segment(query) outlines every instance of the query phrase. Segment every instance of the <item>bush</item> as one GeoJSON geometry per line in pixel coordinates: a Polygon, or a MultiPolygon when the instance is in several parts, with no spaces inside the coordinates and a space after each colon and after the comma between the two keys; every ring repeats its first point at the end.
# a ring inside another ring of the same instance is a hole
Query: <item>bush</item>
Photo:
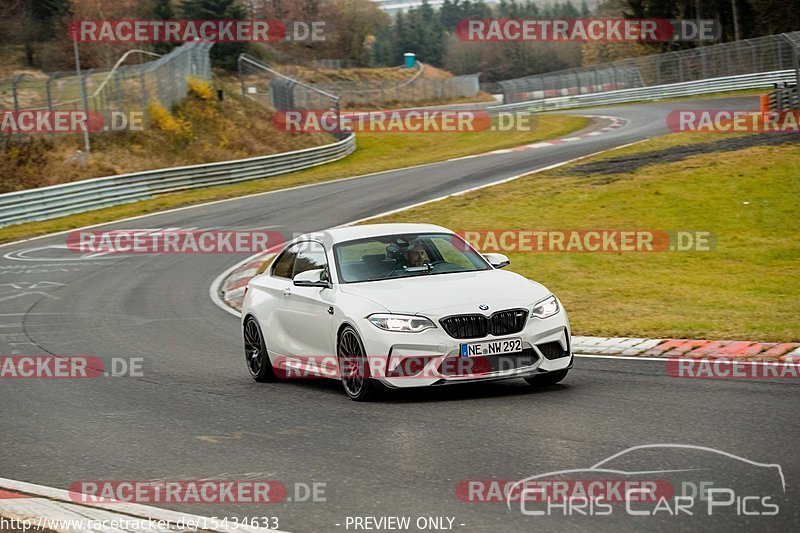
{"type": "Polygon", "coordinates": [[[174,116],[157,101],[151,100],[147,107],[147,111],[150,118],[150,122],[153,127],[177,137],[188,137],[191,132],[191,124],[174,116]]]}
{"type": "Polygon", "coordinates": [[[49,152],[54,148],[53,142],[45,138],[32,136],[19,141],[9,139],[4,142],[0,142],[0,175],[4,176],[0,184],[0,193],[10,192],[47,185],[43,170],[47,164],[49,152]]]}
{"type": "Polygon", "coordinates": [[[195,77],[189,77],[188,84],[189,93],[204,101],[210,101],[213,96],[213,90],[210,84],[206,80],[195,77]]]}

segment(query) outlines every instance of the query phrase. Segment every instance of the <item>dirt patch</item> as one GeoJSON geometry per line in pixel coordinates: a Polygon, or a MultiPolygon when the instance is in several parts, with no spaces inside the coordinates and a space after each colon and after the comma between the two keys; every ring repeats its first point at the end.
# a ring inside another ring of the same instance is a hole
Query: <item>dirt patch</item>
{"type": "Polygon", "coordinates": [[[721,140],[707,143],[691,144],[659,150],[640,153],[578,165],[569,170],[571,174],[586,175],[632,173],[645,166],[680,161],[693,156],[710,153],[734,151],[757,146],[774,146],[786,143],[800,143],[800,133],[769,133],[752,135],[721,140]]]}

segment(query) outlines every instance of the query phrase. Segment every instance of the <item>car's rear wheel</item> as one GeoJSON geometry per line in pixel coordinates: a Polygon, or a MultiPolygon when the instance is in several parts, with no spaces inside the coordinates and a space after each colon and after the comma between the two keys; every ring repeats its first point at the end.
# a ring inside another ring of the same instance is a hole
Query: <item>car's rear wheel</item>
{"type": "Polygon", "coordinates": [[[381,391],[381,385],[370,377],[369,364],[363,344],[356,331],[350,326],[346,326],[340,333],[337,345],[337,349],[340,377],[345,391],[350,398],[356,401],[370,401],[376,399],[381,391]]]}
{"type": "Polygon", "coordinates": [[[554,385],[562,381],[568,375],[568,369],[561,370],[538,374],[524,378],[528,384],[538,387],[545,387],[554,385]]]}
{"type": "Polygon", "coordinates": [[[276,377],[271,363],[268,354],[263,336],[257,321],[250,315],[245,321],[243,328],[244,348],[247,367],[250,374],[256,382],[265,382],[274,381],[276,377]]]}

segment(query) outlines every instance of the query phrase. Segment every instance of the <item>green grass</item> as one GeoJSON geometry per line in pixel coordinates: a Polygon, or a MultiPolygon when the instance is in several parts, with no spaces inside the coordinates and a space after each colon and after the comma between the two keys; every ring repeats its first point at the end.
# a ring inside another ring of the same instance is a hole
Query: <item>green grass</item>
{"type": "Polygon", "coordinates": [[[153,199],[45,221],[0,228],[0,242],[6,242],[120,219],[189,205],[276,190],[299,185],[423,164],[565,136],[586,126],[589,121],[583,117],[549,115],[538,118],[534,131],[455,133],[427,133],[409,134],[365,133],[357,135],[358,151],[343,160],[300,172],[225,186],[162,195],[153,199]]]}
{"type": "MultiPolygon", "coordinates": [[[[800,297],[800,241],[797,222],[800,209],[800,147],[790,144],[699,155],[674,163],[649,165],[631,173],[586,176],[571,172],[571,165],[370,222],[430,222],[454,229],[636,229],[713,231],[718,246],[710,252],[616,253],[510,253],[511,269],[545,284],[562,299],[570,315],[574,333],[581,335],[799,341],[800,325],[796,307],[800,297]]],[[[590,160],[597,160],[687,143],[716,141],[725,135],[675,134],[604,154],[590,160]]]]}

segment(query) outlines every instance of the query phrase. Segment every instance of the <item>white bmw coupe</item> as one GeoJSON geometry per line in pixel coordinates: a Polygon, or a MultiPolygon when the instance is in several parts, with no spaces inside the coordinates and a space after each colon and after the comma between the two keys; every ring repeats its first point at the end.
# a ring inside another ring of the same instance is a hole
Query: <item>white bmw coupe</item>
{"type": "Polygon", "coordinates": [[[424,224],[377,224],[333,229],[296,238],[276,258],[266,272],[249,281],[243,304],[242,320],[246,363],[252,377],[260,382],[297,377],[326,377],[340,379],[349,398],[361,401],[372,399],[386,388],[402,388],[522,377],[531,385],[551,385],[563,380],[572,365],[569,322],[560,301],[543,285],[502,269],[510,263],[503,254],[481,254],[458,235],[440,226],[424,224]]]}

